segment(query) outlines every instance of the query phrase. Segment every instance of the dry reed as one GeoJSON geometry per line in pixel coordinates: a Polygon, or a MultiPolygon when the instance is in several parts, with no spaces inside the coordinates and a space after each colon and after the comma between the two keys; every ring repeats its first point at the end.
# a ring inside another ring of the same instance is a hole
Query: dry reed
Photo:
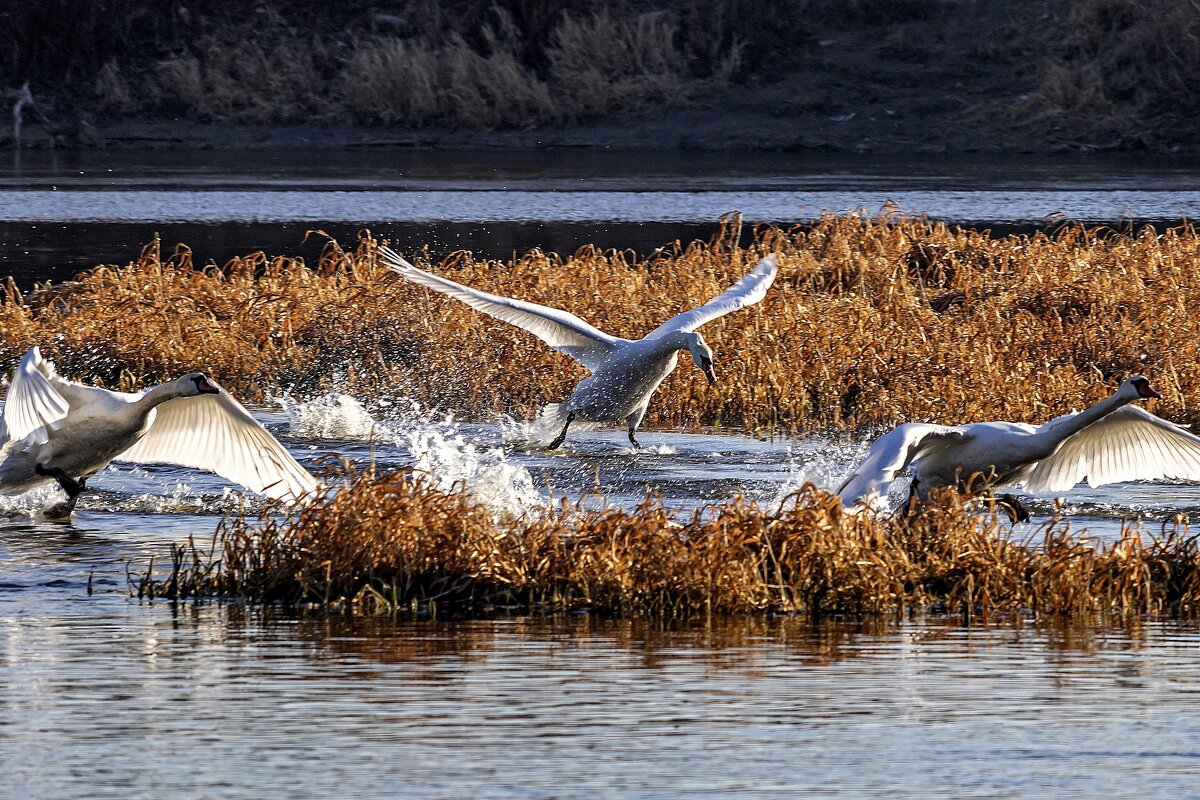
{"type": "MultiPolygon", "coordinates": [[[[718,384],[712,388],[688,365],[673,373],[652,401],[646,424],[684,428],[722,424],[764,433],[876,428],[904,420],[951,422],[991,419],[1038,421],[1097,401],[1129,373],[1144,372],[1164,395],[1154,410],[1179,422],[1200,422],[1200,384],[1194,371],[1200,356],[1200,238],[1192,228],[1122,233],[1068,226],[1054,233],[1000,237],[923,221],[828,216],[809,229],[760,229],[749,247],[738,246],[735,225],[708,243],[669,247],[644,259],[625,251],[581,250],[569,258],[533,251],[510,262],[479,260],[460,252],[431,268],[474,287],[567,309],[618,336],[639,337],[669,316],[723,291],[766,252],[780,252],[781,275],[764,301],[703,328],[717,355],[718,384]]],[[[295,259],[252,254],[221,267],[195,267],[185,247],[163,259],[154,243],[129,267],[97,267],[71,282],[22,294],[10,286],[0,302],[0,369],[10,370],[29,345],[39,343],[67,375],[125,389],[203,368],[250,402],[284,390],[303,395],[334,389],[388,397],[403,396],[478,419],[499,412],[530,416],[541,403],[563,400],[584,371],[539,341],[451,300],[405,283],[374,264],[377,243],[365,234],[352,251],[330,241],[315,269],[295,259]]]]}
{"type": "Polygon", "coordinates": [[[717,613],[786,612],[892,615],[918,608],[970,615],[1012,611],[1078,617],[1099,613],[1194,615],[1200,607],[1200,546],[1182,527],[1153,538],[1130,528],[1112,545],[1098,547],[1071,535],[1067,524],[1055,518],[1040,529],[1040,544],[1012,542],[994,516],[971,515],[958,498],[948,495],[916,519],[848,515],[834,497],[809,484],[777,509],[734,499],[681,519],[650,497],[636,511],[590,510],[564,504],[541,515],[501,523],[463,494],[444,494],[407,475],[342,468],[327,475],[332,489],[316,503],[280,514],[270,508],[253,521],[236,515],[224,520],[212,547],[202,550],[193,545],[175,549],[173,569],[162,578],[148,571],[137,588],[139,596],[171,598],[233,596],[260,602],[306,604],[388,613],[439,606],[453,612],[587,609],[617,614],[675,617],[717,613]]]}

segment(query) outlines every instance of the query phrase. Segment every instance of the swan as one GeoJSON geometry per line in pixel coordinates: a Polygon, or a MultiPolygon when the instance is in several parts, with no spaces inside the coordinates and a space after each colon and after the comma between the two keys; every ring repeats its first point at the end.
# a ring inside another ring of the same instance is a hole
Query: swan
{"type": "Polygon", "coordinates": [[[133,395],[63,380],[35,345],[22,357],[7,393],[0,422],[0,493],[18,493],[53,480],[67,493],[67,504],[54,507],[52,517],[69,516],[88,478],[115,460],[139,463],[166,463],[212,471],[251,490],[275,499],[299,499],[318,487],[317,481],[232,396],[202,373],[191,373],[133,395]]]}
{"type": "MultiPolygon", "coordinates": [[[[971,485],[978,481],[987,489],[1021,485],[1029,492],[1059,492],[1068,490],[1085,478],[1092,487],[1115,482],[1169,478],[1200,480],[1200,437],[1131,403],[1137,400],[1162,397],[1141,374],[1127,378],[1115,393],[1086,410],[1063,415],[1038,426],[1011,422],[984,422],[953,426],[905,423],[874,441],[866,457],[836,492],[845,506],[870,506],[873,499],[886,495],[888,486],[898,473],[909,468],[912,478],[912,494],[924,500],[934,487],[971,485]]],[[[1018,520],[1029,518],[1015,498],[1007,498],[1018,520]]]]}
{"type": "Polygon", "coordinates": [[[573,421],[595,424],[626,423],[630,444],[639,447],[635,434],[656,388],[677,367],[677,352],[686,350],[711,384],[716,382],[712,351],[696,329],[717,318],[760,301],[776,277],[777,257],[769,254],[731,288],[697,308],[676,315],[639,340],[620,339],[603,332],[573,314],[545,306],[482,292],[419,269],[385,246],[380,250],[385,266],[411,282],[454,297],[481,312],[533,333],[554,349],[574,358],[593,374],[581,381],[565,404],[547,404],[540,417],[561,430],[547,449],[561,446],[573,421]]]}

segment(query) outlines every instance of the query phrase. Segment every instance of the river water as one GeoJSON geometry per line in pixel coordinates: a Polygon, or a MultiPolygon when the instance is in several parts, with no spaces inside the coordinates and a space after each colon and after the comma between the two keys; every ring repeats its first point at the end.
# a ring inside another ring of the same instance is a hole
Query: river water
{"type": "MultiPolygon", "coordinates": [[[[803,618],[731,620],[674,627],[573,616],[467,622],[360,620],[223,604],[177,607],[130,600],[127,582],[190,535],[208,541],[221,515],[240,502],[221,479],[176,468],[116,466],[96,476],[70,524],[45,521],[39,511],[54,489],[0,500],[0,797],[86,797],[388,795],[445,798],[869,796],[1189,796],[1200,778],[1200,632],[1195,625],[1132,620],[1123,627],[1061,628],[1018,618],[970,628],[942,619],[813,625],[803,618]]],[[[563,450],[550,454],[517,446],[522,425],[501,419],[459,423],[413,407],[362,408],[350,397],[283,399],[255,412],[306,466],[330,451],[386,468],[413,465],[448,485],[460,482],[497,511],[521,513],[562,495],[631,508],[652,488],[681,513],[739,494],[774,505],[807,480],[833,487],[866,451],[858,441],[754,439],[734,432],[699,434],[646,431],[636,452],[619,431],[573,432],[563,450]]],[[[281,167],[201,163],[122,165],[116,156],[64,156],[0,176],[0,216],[12,217],[0,240],[0,263],[27,266],[26,278],[48,278],[47,261],[87,252],[95,229],[127,234],[175,218],[175,197],[214,201],[239,220],[226,192],[252,192],[260,209],[292,192],[346,191],[352,207],[388,213],[377,193],[502,191],[497,183],[526,181],[510,195],[514,218],[528,216],[525,192],[558,193],[563,182],[640,195],[643,208],[664,204],[654,190],[707,193],[678,162],[631,166],[518,160],[491,174],[477,157],[449,157],[440,167],[399,153],[389,174],[376,152],[357,167],[343,159],[281,167]],[[162,213],[139,222],[76,222],[82,191],[99,192],[98,207],[150,210],[131,191],[161,191],[162,213]],[[52,226],[37,259],[3,236],[52,226]]],[[[975,174],[983,189],[1030,194],[1024,224],[1061,210],[1054,193],[1151,192],[1157,206],[1132,209],[1128,217],[1169,220],[1191,200],[1187,168],[1167,163],[1139,174],[1132,166],[1083,177],[1026,166],[975,174]]],[[[903,174],[851,163],[810,170],[753,159],[743,172],[703,163],[730,192],[843,191],[962,191],[965,167],[903,174]]],[[[1200,514],[1200,486],[1131,484],[1071,492],[1065,508],[1075,525],[1106,541],[1131,517],[1153,531],[1176,515],[1200,514]]],[[[238,247],[245,235],[323,225],[323,221],[196,224],[215,241],[238,247]]],[[[512,229],[504,219],[459,223],[468,243],[506,229],[514,245],[540,228],[512,229]]],[[[1034,539],[1055,498],[1033,497],[1034,520],[1012,535],[1034,539]]],[[[601,218],[573,222],[580,237],[615,230],[601,218]]],[[[654,237],[712,221],[656,222],[654,237]]],[[[559,222],[512,222],[558,231],[559,222]]]]}

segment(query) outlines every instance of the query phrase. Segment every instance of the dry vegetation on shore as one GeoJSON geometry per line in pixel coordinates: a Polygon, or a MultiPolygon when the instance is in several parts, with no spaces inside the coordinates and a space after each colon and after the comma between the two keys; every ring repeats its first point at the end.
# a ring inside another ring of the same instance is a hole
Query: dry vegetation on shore
{"type": "MultiPolygon", "coordinates": [[[[155,0],[49,0],[0,10],[0,57],[9,69],[0,89],[6,110],[26,80],[37,103],[26,111],[31,124],[45,123],[35,146],[97,146],[110,122],[139,119],[151,126],[176,117],[205,122],[325,127],[355,125],[481,129],[538,127],[683,109],[737,116],[765,111],[792,120],[796,136],[771,138],[769,145],[857,149],[889,142],[892,150],[939,146],[962,151],[1042,150],[1059,147],[1193,149],[1200,106],[1200,0],[1017,0],[999,5],[946,0],[604,0],[418,0],[401,4],[354,0],[331,4],[308,0],[213,1],[202,4],[160,3],[155,0]]],[[[11,142],[4,124],[0,142],[11,142]]]]}
{"type": "MultiPolygon", "coordinates": [[[[686,364],[670,377],[652,402],[646,424],[671,427],[734,426],[761,433],[874,428],[905,420],[949,422],[990,419],[1037,421],[1096,402],[1131,372],[1145,373],[1165,396],[1155,410],[1179,422],[1200,422],[1200,282],[1200,236],[1188,226],[1158,234],[1149,228],[1130,234],[1066,227],[1052,234],[997,237],[922,221],[828,217],[809,229],[759,229],[749,247],[740,247],[735,225],[709,243],[670,247],[644,259],[628,252],[581,250],[568,259],[534,251],[511,262],[481,261],[461,252],[432,268],[474,287],[567,309],[615,335],[638,338],[669,316],[727,288],[767,251],[780,253],[780,276],[764,301],[703,328],[716,354],[719,383],[712,388],[686,364]]],[[[365,396],[404,397],[478,419],[500,411],[529,417],[540,404],[562,400],[584,372],[541,342],[440,295],[407,284],[374,264],[377,242],[365,235],[351,251],[330,241],[318,265],[255,253],[222,267],[196,267],[183,247],[164,259],[153,244],[130,266],[95,268],[71,282],[22,294],[10,285],[0,304],[0,368],[10,370],[26,347],[38,342],[66,375],[127,389],[203,368],[248,402],[287,390],[303,396],[335,388],[365,396]]]]}
{"type": "Polygon", "coordinates": [[[1099,547],[1073,536],[1061,520],[1046,524],[1032,543],[1012,542],[993,516],[970,515],[953,496],[914,519],[852,517],[826,492],[808,485],[780,509],[734,500],[681,520],[651,497],[637,511],[590,511],[566,505],[540,516],[501,523],[463,494],[445,495],[403,473],[343,472],[331,476],[338,490],[282,519],[270,509],[255,520],[232,516],[219,529],[220,560],[192,546],[176,549],[174,569],[166,576],[145,575],[137,590],[141,597],[239,597],[259,602],[304,603],[371,613],[395,613],[429,609],[431,601],[450,613],[585,609],[617,614],[680,617],[709,613],[788,612],[895,615],[916,607],[972,615],[1016,610],[1081,618],[1097,613],[1194,615],[1200,608],[1200,546],[1182,528],[1154,538],[1130,529],[1114,544],[1099,547]]]}

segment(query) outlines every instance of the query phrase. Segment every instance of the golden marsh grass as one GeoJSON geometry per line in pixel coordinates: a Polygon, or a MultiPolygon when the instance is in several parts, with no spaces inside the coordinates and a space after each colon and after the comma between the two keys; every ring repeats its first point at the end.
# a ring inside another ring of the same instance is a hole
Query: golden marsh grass
{"type": "MultiPolygon", "coordinates": [[[[769,251],[780,256],[780,275],[765,301],[705,327],[723,381],[712,389],[691,368],[676,371],[651,405],[652,425],[739,425],[760,432],[873,428],[901,421],[1038,420],[1096,401],[1129,372],[1145,372],[1165,396],[1156,411],[1181,422],[1196,421],[1200,240],[1192,228],[1124,233],[1068,226],[1049,234],[996,237],[921,220],[827,216],[810,228],[757,230],[745,247],[735,220],[709,243],[674,244],[648,256],[583,248],[568,259],[535,251],[510,261],[479,260],[460,252],[433,266],[424,252],[415,261],[475,287],[568,309],[616,335],[634,337],[726,288],[769,251]]],[[[1031,542],[1013,542],[994,518],[972,516],[952,497],[911,522],[851,517],[827,493],[807,486],[785,510],[733,500],[682,519],[652,498],[633,512],[563,506],[536,518],[499,522],[464,496],[442,494],[406,476],[344,470],[331,478],[338,491],[285,517],[228,518],[219,530],[220,560],[181,548],[169,577],[142,581],[141,594],[174,597],[220,595],[391,611],[433,601],[465,611],[493,608],[590,608],[615,613],[679,616],[740,611],[893,614],[914,606],[977,614],[1022,609],[1075,616],[1099,612],[1195,614],[1197,599],[1197,543],[1184,527],[1155,537],[1129,530],[1114,544],[1097,548],[1054,520],[1031,542]]],[[[67,283],[22,293],[10,284],[0,304],[0,355],[9,369],[29,345],[39,342],[67,375],[127,388],[203,368],[248,401],[287,389],[303,395],[336,388],[366,396],[405,396],[475,417],[501,411],[529,414],[542,402],[562,400],[583,371],[532,337],[407,283],[374,265],[378,243],[365,233],[351,250],[329,241],[318,264],[255,253],[220,267],[194,265],[185,247],[164,258],[155,242],[129,267],[98,267],[67,283]]]]}
{"type": "Polygon", "coordinates": [[[173,570],[165,577],[144,576],[138,596],[171,598],[233,596],[262,602],[311,604],[375,613],[395,613],[436,604],[455,612],[588,609],[616,614],[685,617],[700,614],[759,612],[874,615],[901,614],[916,607],[970,615],[1017,611],[1079,618],[1098,613],[1195,615],[1200,603],[1200,546],[1182,527],[1154,537],[1129,529],[1112,545],[1098,547],[1071,534],[1067,522],[1051,520],[1028,542],[1013,542],[993,515],[971,515],[953,495],[912,519],[848,515],[834,497],[808,484],[781,507],[764,507],[735,498],[682,519],[650,497],[636,511],[590,510],[564,503],[540,516],[500,522],[464,494],[444,494],[407,474],[341,469],[326,474],[332,489],[314,504],[281,515],[271,508],[254,520],[234,515],[223,522],[212,548],[177,547],[173,570]]]}
{"type": "MultiPolygon", "coordinates": [[[[687,364],[669,378],[651,402],[647,426],[736,426],[758,433],[877,428],[901,421],[1043,420],[1101,399],[1127,374],[1143,372],[1164,395],[1154,410],[1178,422],[1200,422],[1200,384],[1195,377],[1200,345],[1200,238],[1192,228],[1124,233],[1068,226],[1053,233],[996,237],[919,220],[827,216],[810,228],[757,230],[749,246],[740,247],[733,222],[711,242],[671,245],[645,258],[629,252],[584,248],[567,258],[534,250],[511,261],[480,260],[462,251],[433,266],[424,253],[413,254],[416,263],[480,289],[564,308],[617,336],[640,337],[667,317],[723,291],[769,251],[780,253],[780,275],[764,301],[703,328],[716,354],[719,383],[712,388],[687,364]]],[[[36,343],[70,376],[128,389],[201,368],[248,402],[287,390],[303,396],[334,388],[364,396],[402,396],[477,419],[498,412],[530,416],[541,403],[562,401],[584,371],[534,338],[450,299],[410,285],[374,264],[378,243],[365,233],[351,250],[330,240],[317,264],[257,252],[220,267],[194,265],[186,247],[164,257],[155,242],[127,267],[99,267],[71,282],[22,294],[10,285],[0,302],[0,368],[10,370],[27,347],[36,343]]]]}

